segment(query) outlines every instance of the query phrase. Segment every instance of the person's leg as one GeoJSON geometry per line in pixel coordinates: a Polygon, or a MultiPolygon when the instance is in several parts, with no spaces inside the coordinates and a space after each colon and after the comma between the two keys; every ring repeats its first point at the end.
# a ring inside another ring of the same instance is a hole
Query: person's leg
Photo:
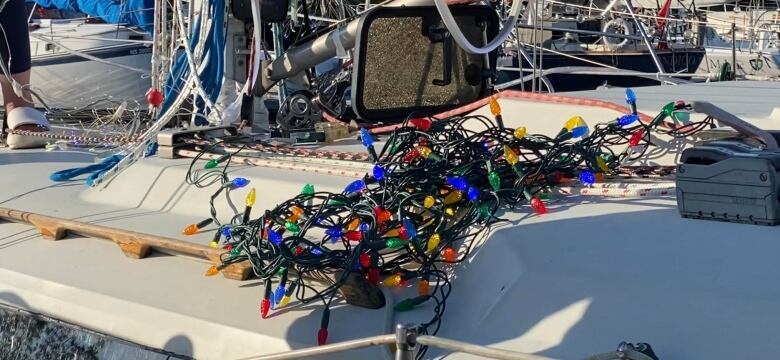
{"type": "MultiPolygon", "coordinates": [[[[30,81],[31,60],[29,38],[25,0],[8,0],[0,13],[0,24],[2,28],[0,34],[0,58],[10,72],[15,81],[22,85],[27,85],[30,81]]],[[[23,98],[17,95],[13,90],[11,83],[3,73],[0,82],[6,113],[17,107],[30,107],[34,105],[26,100],[31,100],[29,92],[24,93],[23,98]]]]}
{"type": "MultiPolygon", "coordinates": [[[[29,102],[27,99],[32,100],[31,95],[27,90],[23,94],[26,99],[20,97],[13,91],[12,85],[4,76],[0,76],[0,86],[2,89],[2,94],[4,102],[5,111],[9,112],[15,108],[20,107],[32,107],[33,103],[29,102]]],[[[26,85],[30,83],[30,70],[28,70],[12,75],[13,79],[21,85],[26,85]]]]}
{"type": "MultiPolygon", "coordinates": [[[[14,82],[18,86],[27,86],[30,82],[31,57],[25,0],[8,0],[0,13],[0,51],[0,59],[14,81],[9,81],[8,76],[4,71],[0,76],[0,88],[2,92],[7,124],[12,130],[31,130],[35,131],[46,130],[47,121],[44,115],[33,108],[32,96],[28,90],[18,94],[14,91],[14,82]]],[[[38,147],[44,144],[43,139],[27,136],[11,134],[7,140],[8,146],[12,148],[38,147]]]]}

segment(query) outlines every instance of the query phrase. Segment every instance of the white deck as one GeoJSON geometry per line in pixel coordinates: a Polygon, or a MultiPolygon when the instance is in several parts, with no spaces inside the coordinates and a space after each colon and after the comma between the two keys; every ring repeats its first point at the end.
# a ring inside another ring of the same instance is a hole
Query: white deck
{"type": "MultiPolygon", "coordinates": [[[[532,217],[527,209],[505,215],[513,224],[496,227],[465,263],[454,268],[455,277],[440,336],[571,360],[611,350],[622,340],[650,342],[662,359],[729,359],[758,358],[780,351],[774,335],[780,330],[780,287],[778,228],[683,219],[679,217],[674,199],[603,199],[571,197],[550,206],[550,214],[532,217]]],[[[262,321],[257,314],[262,288],[257,280],[242,282],[202,276],[209,264],[188,258],[157,255],[141,260],[127,259],[112,242],[74,237],[55,242],[42,240],[30,226],[0,222],[0,301],[49,315],[138,343],[204,359],[231,359],[315,345],[322,305],[292,306],[262,321]]],[[[182,185],[189,160],[144,159],[103,189],[87,189],[81,181],[57,185],[47,180],[50,172],[91,162],[92,154],[0,151],[0,206],[20,209],[179,238],[182,227],[207,216],[209,190],[182,185]]],[[[756,122],[778,123],[780,118],[766,119],[780,98],[780,83],[738,83],[636,89],[641,111],[654,115],[663,104],[677,98],[696,100],[705,99],[756,122]]],[[[317,189],[339,191],[352,179],[311,173],[253,167],[237,169],[234,173],[250,178],[258,191],[258,209],[270,207],[298,193],[303,183],[313,183],[317,189]]],[[[329,343],[389,332],[394,321],[419,322],[428,320],[432,312],[426,305],[413,312],[392,314],[389,309],[369,310],[341,305],[332,310],[329,343]]],[[[597,109],[501,100],[507,126],[527,125],[530,132],[556,131],[569,116],[580,113],[592,124],[610,119],[616,113],[597,109]]],[[[381,358],[383,352],[378,347],[332,358],[381,358]]],[[[574,94],[622,101],[622,89],[574,94]]],[[[396,301],[415,292],[413,288],[393,291],[396,301]]],[[[210,233],[186,239],[207,244],[210,233]]],[[[244,192],[234,192],[235,201],[241,203],[244,192]]],[[[219,202],[221,214],[228,214],[224,201],[219,202]]],[[[358,145],[342,144],[342,148],[360,149],[358,145]]],[[[465,358],[460,353],[449,358],[465,358]]]]}

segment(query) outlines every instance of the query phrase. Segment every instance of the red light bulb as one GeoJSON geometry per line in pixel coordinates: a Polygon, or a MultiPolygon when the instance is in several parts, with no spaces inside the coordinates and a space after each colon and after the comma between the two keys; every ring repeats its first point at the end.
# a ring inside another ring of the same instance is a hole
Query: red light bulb
{"type": "Polygon", "coordinates": [[[147,91],[146,95],[147,101],[150,105],[154,107],[158,107],[162,104],[164,100],[164,96],[163,95],[159,90],[152,88],[151,88],[147,91]]]}
{"type": "Polygon", "coordinates": [[[362,267],[368,268],[371,264],[371,258],[369,254],[368,253],[364,253],[359,256],[359,262],[362,267]]]}
{"type": "Polygon", "coordinates": [[[443,257],[445,261],[449,262],[453,262],[457,261],[457,257],[458,255],[456,250],[449,246],[444,249],[443,253],[443,257]]]}
{"type": "Polygon", "coordinates": [[[413,161],[420,156],[420,155],[419,151],[415,148],[413,148],[406,153],[403,158],[403,161],[408,163],[413,161]]]}
{"type": "Polygon", "coordinates": [[[390,220],[392,215],[389,211],[382,208],[382,207],[376,206],[378,207],[374,207],[374,212],[378,222],[381,224],[390,220]]]}
{"type": "Polygon", "coordinates": [[[426,132],[430,130],[432,125],[432,121],[430,119],[426,118],[413,118],[409,120],[409,124],[419,130],[426,132]]]}
{"type": "Polygon", "coordinates": [[[270,300],[266,298],[264,298],[261,303],[260,312],[262,318],[264,319],[268,317],[268,315],[270,308],[270,300]]]}
{"type": "Polygon", "coordinates": [[[321,346],[326,344],[328,335],[328,330],[325,328],[320,328],[318,332],[317,338],[318,340],[318,345],[321,346]]]}
{"type": "Polygon", "coordinates": [[[294,251],[296,256],[302,254],[303,252],[303,248],[300,246],[296,246],[294,251]]]}
{"type": "Polygon", "coordinates": [[[547,213],[547,210],[542,200],[534,196],[531,200],[531,205],[537,214],[543,214],[547,213]]]}
{"type": "Polygon", "coordinates": [[[378,268],[373,267],[368,270],[367,274],[367,278],[368,282],[375,286],[378,286],[379,282],[379,272],[378,268]]]}
{"type": "Polygon", "coordinates": [[[629,140],[629,146],[633,147],[639,145],[639,144],[644,137],[645,134],[644,129],[639,129],[632,134],[629,140]]]}
{"type": "Polygon", "coordinates": [[[418,145],[421,146],[428,146],[429,142],[427,138],[423,136],[420,136],[418,140],[418,145]]]}
{"type": "Polygon", "coordinates": [[[343,236],[348,240],[353,241],[361,241],[363,237],[362,232],[356,231],[350,231],[346,232],[343,236]]]}
{"type": "Polygon", "coordinates": [[[398,231],[398,236],[403,240],[408,240],[408,235],[407,231],[405,227],[401,226],[399,230],[398,231]]]}

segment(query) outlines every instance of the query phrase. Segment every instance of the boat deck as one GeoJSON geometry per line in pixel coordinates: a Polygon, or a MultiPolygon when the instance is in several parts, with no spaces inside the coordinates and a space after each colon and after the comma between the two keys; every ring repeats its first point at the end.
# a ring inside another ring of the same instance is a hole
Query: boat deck
{"type": "MultiPolygon", "coordinates": [[[[573,360],[614,349],[620,341],[649,342],[661,359],[721,359],[758,358],[780,351],[773,335],[780,330],[780,288],[771,285],[780,282],[780,242],[776,241],[777,228],[680,218],[674,197],[625,199],[570,196],[551,203],[548,215],[532,215],[528,207],[501,215],[511,222],[495,227],[465,262],[453,268],[453,288],[439,335],[457,340],[573,360]]],[[[58,241],[43,240],[30,225],[0,222],[0,302],[36,312],[143,345],[201,359],[235,359],[316,345],[322,305],[296,303],[261,320],[257,312],[263,289],[258,280],[238,281],[202,276],[210,264],[196,259],[158,254],[139,260],[126,258],[113,242],[74,236],[58,241]]],[[[180,229],[207,216],[211,189],[197,189],[183,183],[190,159],[144,158],[103,188],[87,189],[81,181],[54,183],[47,178],[51,172],[92,162],[93,153],[2,150],[0,156],[4,176],[0,178],[0,207],[19,209],[208,244],[212,232],[184,238],[180,229]]],[[[756,82],[635,88],[642,112],[654,115],[664,103],[679,98],[689,100],[706,99],[765,128],[777,129],[779,83],[756,82]]],[[[298,193],[304,183],[313,183],[318,190],[340,191],[352,178],[306,172],[255,167],[235,167],[230,174],[249,178],[258,191],[258,209],[272,206],[298,193]]],[[[433,312],[425,306],[407,313],[394,313],[391,307],[371,311],[343,304],[332,308],[329,343],[391,332],[394,322],[426,322],[433,312]]],[[[556,132],[567,118],[578,113],[592,124],[615,117],[614,110],[507,99],[501,101],[507,126],[527,126],[530,132],[556,132]]],[[[622,102],[622,89],[563,94],[622,102]]],[[[380,347],[338,355],[331,358],[379,359],[389,355],[380,347]]],[[[385,291],[391,304],[416,292],[411,288],[385,291]]],[[[350,139],[333,148],[360,151],[360,145],[350,139]]],[[[237,191],[231,196],[240,205],[244,194],[237,191]]],[[[227,215],[229,208],[220,200],[218,210],[227,215]]],[[[447,358],[469,358],[460,353],[447,358]]],[[[444,356],[432,348],[431,355],[444,356]]]]}

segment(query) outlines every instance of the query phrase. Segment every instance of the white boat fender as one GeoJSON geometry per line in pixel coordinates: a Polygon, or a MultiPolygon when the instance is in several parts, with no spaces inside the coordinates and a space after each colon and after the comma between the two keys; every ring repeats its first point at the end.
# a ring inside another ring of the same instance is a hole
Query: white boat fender
{"type": "MultiPolygon", "coordinates": [[[[616,18],[609,21],[604,25],[603,32],[609,34],[616,34],[628,36],[634,35],[634,29],[624,18],[616,18]]],[[[626,47],[629,43],[630,39],[626,38],[617,38],[605,35],[601,37],[606,47],[611,50],[618,50],[626,47]]]]}

